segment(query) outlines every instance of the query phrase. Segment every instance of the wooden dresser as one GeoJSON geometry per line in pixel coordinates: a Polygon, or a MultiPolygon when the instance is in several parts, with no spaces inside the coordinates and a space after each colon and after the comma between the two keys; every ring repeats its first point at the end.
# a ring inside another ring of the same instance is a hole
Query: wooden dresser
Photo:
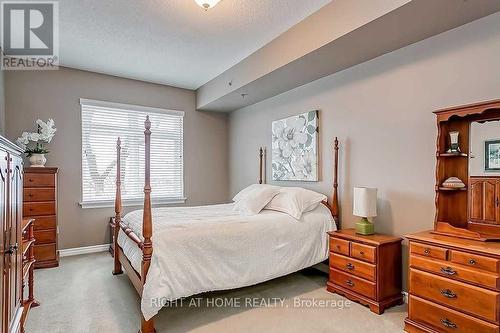
{"type": "Polygon", "coordinates": [[[337,293],[365,305],[369,306],[371,311],[381,315],[389,307],[403,303],[403,296],[401,292],[402,282],[401,238],[378,234],[366,236],[356,234],[353,228],[328,233],[330,237],[330,252],[329,261],[330,271],[327,286],[328,291],[337,293]]]}
{"type": "Polygon", "coordinates": [[[405,322],[405,331],[410,332],[456,332],[479,333],[499,333],[500,307],[500,243],[474,241],[455,237],[434,234],[429,231],[416,234],[408,235],[410,252],[409,268],[409,315],[405,322]]]}
{"type": "Polygon", "coordinates": [[[24,194],[23,213],[25,218],[34,218],[35,240],[35,268],[40,268],[57,267],[59,263],[59,257],[57,236],[58,232],[57,215],[57,175],[58,169],[46,167],[44,168],[25,168],[24,185],[24,194]]]}

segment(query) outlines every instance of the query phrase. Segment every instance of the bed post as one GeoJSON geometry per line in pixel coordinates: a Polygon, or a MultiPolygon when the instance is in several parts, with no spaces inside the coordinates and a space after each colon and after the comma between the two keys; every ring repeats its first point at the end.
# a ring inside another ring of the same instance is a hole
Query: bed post
{"type": "Polygon", "coordinates": [[[263,163],[264,151],[262,147],[260,147],[259,152],[259,184],[263,184],[263,163]]]}
{"type": "Polygon", "coordinates": [[[123,273],[122,267],[119,259],[119,255],[118,236],[120,228],[122,204],[121,201],[121,141],[118,137],[116,145],[117,152],[116,157],[117,160],[116,165],[116,184],[115,207],[114,232],[114,264],[113,275],[117,275],[123,273]]]}
{"type": "MultiPolygon", "coordinates": [[[[142,233],[144,238],[142,250],[143,252],[143,256],[141,268],[141,280],[143,286],[146,282],[146,279],[150,264],[153,251],[152,236],[152,223],[151,200],[150,196],[151,192],[150,177],[150,162],[151,130],[150,132],[151,124],[148,115],[145,122],[145,129],[144,133],[145,137],[145,174],[144,197],[143,224],[143,228],[142,233]]],[[[140,333],[152,333],[156,332],[153,319],[146,321],[143,315],[141,313],[141,328],[140,333]]]]}
{"type": "Polygon", "coordinates": [[[338,194],[338,168],[339,142],[337,137],[335,137],[334,144],[334,173],[333,192],[332,207],[331,205],[332,214],[333,216],[338,229],[340,229],[339,209],[338,194]]]}

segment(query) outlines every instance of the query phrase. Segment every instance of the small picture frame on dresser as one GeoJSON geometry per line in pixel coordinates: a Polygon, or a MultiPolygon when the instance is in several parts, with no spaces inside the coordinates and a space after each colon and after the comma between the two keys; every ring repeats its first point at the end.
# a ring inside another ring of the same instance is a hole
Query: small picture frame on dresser
{"type": "Polygon", "coordinates": [[[403,304],[402,283],[402,273],[401,238],[387,235],[375,234],[366,236],[357,234],[354,229],[347,229],[327,233],[329,237],[329,279],[327,283],[327,291],[339,294],[368,307],[373,313],[381,314],[389,307],[403,304]]]}

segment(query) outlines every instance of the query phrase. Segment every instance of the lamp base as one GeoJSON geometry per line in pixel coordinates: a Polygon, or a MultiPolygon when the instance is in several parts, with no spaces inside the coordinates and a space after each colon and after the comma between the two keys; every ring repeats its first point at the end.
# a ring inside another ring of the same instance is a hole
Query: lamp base
{"type": "Polygon", "coordinates": [[[363,217],[357,224],[356,222],[356,232],[357,234],[366,235],[371,235],[375,233],[374,230],[374,224],[370,222],[369,222],[367,218],[363,217]]]}

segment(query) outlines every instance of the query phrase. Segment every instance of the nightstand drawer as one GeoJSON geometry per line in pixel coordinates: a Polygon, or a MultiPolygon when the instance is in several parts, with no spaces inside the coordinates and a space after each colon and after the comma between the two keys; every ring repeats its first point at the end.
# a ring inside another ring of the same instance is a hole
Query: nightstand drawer
{"type": "Polygon", "coordinates": [[[330,237],[330,251],[348,256],[349,256],[350,252],[350,243],[351,242],[337,238],[330,237]]]}
{"type": "Polygon", "coordinates": [[[479,333],[499,333],[499,328],[498,326],[470,316],[461,313],[420,298],[414,296],[410,296],[409,319],[419,322],[434,328],[435,329],[440,332],[456,332],[479,333]]]}
{"type": "Polygon", "coordinates": [[[330,267],[341,270],[359,277],[372,281],[376,281],[376,266],[371,264],[347,257],[341,255],[335,254],[330,253],[330,267]]]}
{"type": "Polygon", "coordinates": [[[49,201],[54,201],[56,197],[55,192],[55,188],[25,188],[24,191],[23,198],[24,202],[28,202],[49,201]]]}
{"type": "Polygon", "coordinates": [[[484,270],[491,272],[498,273],[499,261],[498,259],[491,258],[483,256],[480,256],[464,252],[452,250],[450,260],[453,262],[467,266],[473,268],[484,270]]]}
{"type": "Polygon", "coordinates": [[[24,202],[23,205],[23,216],[26,217],[32,217],[42,215],[55,215],[56,213],[56,205],[55,201],[51,201],[53,202],[24,202]]]}
{"type": "Polygon", "coordinates": [[[24,186],[25,188],[34,187],[55,187],[55,182],[56,178],[54,174],[47,174],[41,173],[37,174],[33,173],[25,173],[24,180],[24,186]]]}
{"type": "Polygon", "coordinates": [[[376,287],[375,283],[370,282],[360,278],[355,277],[351,274],[345,273],[339,270],[334,269],[330,267],[330,281],[342,287],[353,291],[359,294],[369,298],[375,298],[376,294],[376,287]]]}
{"type": "Polygon", "coordinates": [[[424,256],[443,260],[447,260],[447,256],[448,250],[444,248],[418,243],[411,242],[410,245],[410,253],[424,256]]]}
{"type": "Polygon", "coordinates": [[[414,269],[410,269],[410,293],[420,297],[433,300],[439,303],[484,319],[496,322],[498,321],[498,306],[500,299],[500,293],[485,289],[431,274],[422,272],[414,269]]]}
{"type": "Polygon", "coordinates": [[[353,242],[351,244],[351,257],[359,259],[365,261],[373,263],[377,262],[376,261],[376,248],[372,246],[362,244],[353,242]]]}
{"type": "Polygon", "coordinates": [[[56,229],[51,229],[53,230],[35,230],[34,234],[35,238],[35,244],[41,244],[56,243],[57,233],[56,229]]]}

